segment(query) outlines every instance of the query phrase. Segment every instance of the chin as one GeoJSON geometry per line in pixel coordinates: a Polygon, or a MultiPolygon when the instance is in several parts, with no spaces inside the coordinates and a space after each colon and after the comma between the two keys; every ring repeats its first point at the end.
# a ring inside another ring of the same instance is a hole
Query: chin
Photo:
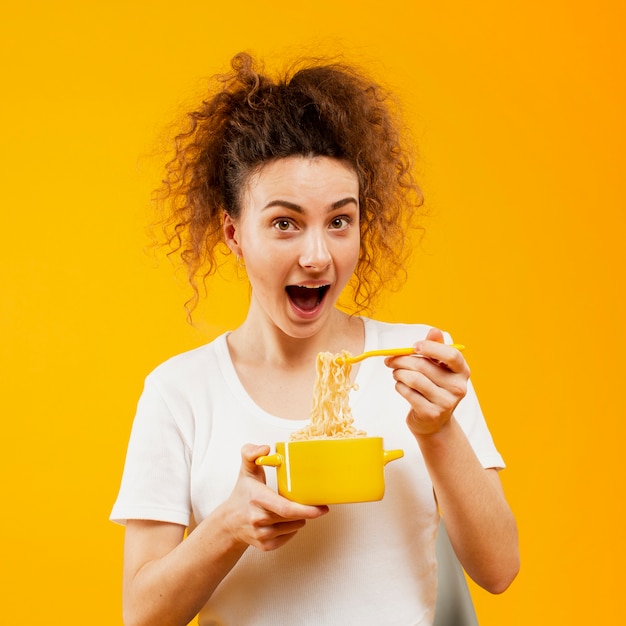
{"type": "Polygon", "coordinates": [[[295,339],[307,339],[312,337],[322,330],[328,320],[329,316],[328,312],[322,312],[317,314],[314,319],[294,319],[291,317],[284,326],[281,326],[281,330],[287,335],[295,339]]]}

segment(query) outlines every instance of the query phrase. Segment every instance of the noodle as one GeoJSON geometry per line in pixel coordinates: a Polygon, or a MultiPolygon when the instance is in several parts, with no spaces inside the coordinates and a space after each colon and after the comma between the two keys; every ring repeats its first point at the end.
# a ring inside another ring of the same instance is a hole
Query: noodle
{"type": "Polygon", "coordinates": [[[291,441],[321,438],[340,438],[366,436],[365,432],[356,429],[349,404],[349,391],[358,387],[350,381],[352,365],[343,361],[337,363],[337,358],[351,356],[349,352],[344,351],[338,354],[333,354],[329,352],[322,352],[317,355],[316,366],[316,378],[314,390],[310,424],[303,428],[291,434],[291,441]]]}

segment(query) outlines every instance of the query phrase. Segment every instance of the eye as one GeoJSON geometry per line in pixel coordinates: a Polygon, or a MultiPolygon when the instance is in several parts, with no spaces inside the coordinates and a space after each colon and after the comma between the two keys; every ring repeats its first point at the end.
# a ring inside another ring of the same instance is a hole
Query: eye
{"type": "Polygon", "coordinates": [[[330,228],[336,230],[341,230],[346,228],[352,223],[352,219],[347,216],[339,216],[332,219],[330,223],[330,228]]]}
{"type": "Polygon", "coordinates": [[[295,227],[290,220],[284,219],[278,219],[273,222],[273,227],[282,232],[286,232],[293,229],[295,227]]]}

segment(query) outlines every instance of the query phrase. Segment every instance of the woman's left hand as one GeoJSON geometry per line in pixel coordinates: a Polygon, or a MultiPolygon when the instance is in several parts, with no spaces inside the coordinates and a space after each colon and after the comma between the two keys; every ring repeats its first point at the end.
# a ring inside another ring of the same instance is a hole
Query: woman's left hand
{"type": "Polygon", "coordinates": [[[428,333],[425,339],[415,344],[416,355],[392,357],[385,359],[386,365],[392,369],[397,391],[409,402],[411,408],[407,417],[407,425],[415,436],[429,435],[440,431],[450,420],[457,405],[465,395],[470,372],[467,364],[460,351],[453,347],[444,344],[444,337],[442,331],[432,328],[428,333]]]}

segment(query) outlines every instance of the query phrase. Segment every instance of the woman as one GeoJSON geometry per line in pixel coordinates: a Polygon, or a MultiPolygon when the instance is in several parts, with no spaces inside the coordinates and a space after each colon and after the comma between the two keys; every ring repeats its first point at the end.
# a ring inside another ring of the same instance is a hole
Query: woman
{"type": "Polygon", "coordinates": [[[216,270],[223,243],[246,271],[252,292],[244,324],[207,345],[167,361],[148,376],[134,422],[122,484],[111,518],[126,524],[123,605],[126,625],[186,624],[199,612],[199,625],[304,624],[432,624],[436,594],[435,538],[440,510],[457,555],[474,581],[496,594],[506,589],[518,571],[517,530],[497,475],[503,463],[492,442],[469,379],[469,369],[460,352],[445,343],[443,332],[420,325],[385,324],[354,314],[366,310],[379,289],[402,271],[405,231],[414,220],[421,199],[388,97],[373,83],[349,66],[319,63],[297,67],[276,81],[262,74],[248,54],[234,57],[231,74],[219,78],[213,92],[191,116],[191,129],[177,138],[177,150],[163,190],[170,212],[166,219],[171,242],[187,264],[192,286],[216,270]],[[405,459],[386,468],[386,492],[383,501],[331,507],[299,505],[276,494],[274,474],[255,465],[255,459],[307,423],[310,409],[317,353],[412,345],[426,359],[409,356],[367,360],[353,370],[359,388],[350,397],[358,428],[384,438],[386,447],[404,449],[405,459]],[[351,300],[350,314],[336,306],[342,293],[351,300]]]}

